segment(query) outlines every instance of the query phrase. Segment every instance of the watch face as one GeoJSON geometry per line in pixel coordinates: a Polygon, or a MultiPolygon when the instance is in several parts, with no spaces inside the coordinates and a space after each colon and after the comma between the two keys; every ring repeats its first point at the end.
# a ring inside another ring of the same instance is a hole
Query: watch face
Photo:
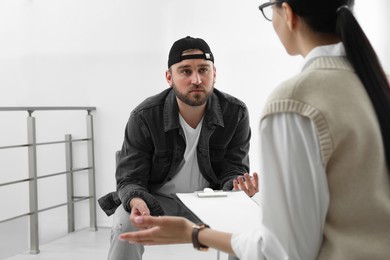
{"type": "Polygon", "coordinates": [[[207,247],[199,247],[198,250],[201,251],[207,251],[210,249],[207,247]]]}
{"type": "Polygon", "coordinates": [[[194,229],[195,228],[200,230],[206,227],[205,226],[204,224],[200,224],[198,225],[194,225],[194,229]]]}

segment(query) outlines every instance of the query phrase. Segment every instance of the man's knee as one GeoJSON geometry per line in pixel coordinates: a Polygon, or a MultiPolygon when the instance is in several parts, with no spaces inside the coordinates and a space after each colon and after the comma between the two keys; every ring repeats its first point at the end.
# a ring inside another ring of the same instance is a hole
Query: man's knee
{"type": "Polygon", "coordinates": [[[121,206],[119,206],[114,215],[114,220],[112,228],[112,234],[120,235],[118,234],[126,232],[134,231],[139,230],[131,224],[130,219],[130,213],[124,210],[125,209],[121,206]]]}
{"type": "Polygon", "coordinates": [[[110,246],[108,258],[110,260],[138,259],[142,259],[142,255],[144,251],[144,246],[137,244],[130,244],[126,241],[122,241],[118,238],[121,233],[133,231],[138,230],[136,227],[132,226],[129,218],[130,214],[124,210],[122,206],[119,206],[114,215],[114,220],[111,232],[110,246]]]}

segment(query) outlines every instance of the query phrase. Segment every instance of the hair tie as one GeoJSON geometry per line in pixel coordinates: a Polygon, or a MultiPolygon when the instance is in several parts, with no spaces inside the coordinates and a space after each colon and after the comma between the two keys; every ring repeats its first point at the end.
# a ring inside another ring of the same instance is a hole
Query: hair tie
{"type": "Polygon", "coordinates": [[[341,9],[345,9],[344,8],[349,10],[349,6],[347,5],[343,5],[339,7],[336,11],[337,14],[341,9]]]}

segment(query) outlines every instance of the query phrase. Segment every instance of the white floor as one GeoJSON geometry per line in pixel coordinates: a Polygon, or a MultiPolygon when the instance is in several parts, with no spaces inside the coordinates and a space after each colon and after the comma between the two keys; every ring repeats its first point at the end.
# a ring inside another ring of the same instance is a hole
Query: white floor
{"type": "MultiPolygon", "coordinates": [[[[97,232],[86,229],[72,233],[64,237],[40,246],[40,254],[29,254],[28,252],[19,254],[5,259],[8,260],[66,260],[106,260],[109,245],[110,229],[108,228],[99,228],[97,232]]],[[[142,260],[153,260],[157,259],[176,260],[196,260],[200,259],[205,260],[218,260],[218,254],[214,249],[207,252],[201,252],[194,250],[190,244],[182,244],[180,245],[158,246],[147,246],[142,260]]],[[[219,259],[223,260],[227,259],[227,255],[221,252],[219,259]]]]}

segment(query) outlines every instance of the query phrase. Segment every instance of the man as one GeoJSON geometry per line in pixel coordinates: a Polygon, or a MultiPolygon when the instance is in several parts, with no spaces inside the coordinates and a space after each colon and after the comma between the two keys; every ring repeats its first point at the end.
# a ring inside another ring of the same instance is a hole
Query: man
{"type": "MultiPolygon", "coordinates": [[[[123,207],[118,207],[115,212],[109,259],[115,260],[128,259],[141,259],[144,249],[142,245],[136,245],[117,239],[120,233],[147,227],[133,222],[136,217],[142,215],[176,215],[193,219],[191,215],[172,198],[171,194],[181,192],[192,192],[206,188],[229,190],[243,188],[250,196],[256,192],[252,185],[242,187],[243,174],[249,171],[249,150],[250,132],[248,112],[244,103],[237,99],[214,88],[216,77],[216,69],[214,65],[214,57],[207,43],[203,39],[188,37],[175,41],[169,53],[168,68],[166,72],[166,79],[170,87],[157,95],[148,98],[133,110],[126,127],[124,140],[116,172],[117,194],[116,201],[120,201],[123,207]],[[240,182],[237,186],[237,177],[240,182]]],[[[107,210],[105,199],[98,201],[107,210]]],[[[244,179],[250,180],[246,173],[244,179]]]]}

